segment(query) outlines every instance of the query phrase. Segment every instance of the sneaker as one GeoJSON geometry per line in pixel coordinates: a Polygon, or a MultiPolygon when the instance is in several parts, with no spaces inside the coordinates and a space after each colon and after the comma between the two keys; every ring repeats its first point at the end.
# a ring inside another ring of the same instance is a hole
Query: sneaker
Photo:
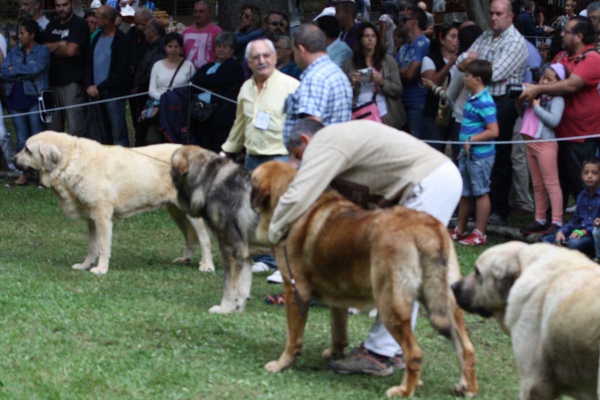
{"type": "Polygon", "coordinates": [[[468,235],[465,231],[465,233],[459,233],[457,227],[455,227],[450,233],[451,237],[453,241],[457,241],[465,239],[468,235]]]}
{"type": "Polygon", "coordinates": [[[273,274],[267,277],[267,282],[270,283],[279,284],[283,284],[283,279],[281,274],[279,270],[276,270],[273,274]]]}
{"type": "Polygon", "coordinates": [[[331,361],[329,364],[330,369],[337,373],[345,375],[356,374],[365,374],[383,377],[392,375],[394,373],[394,369],[390,364],[389,358],[370,351],[362,346],[353,350],[344,359],[331,361]]]}
{"type": "Polygon", "coordinates": [[[565,212],[568,213],[574,213],[576,211],[577,207],[575,204],[574,206],[566,208],[565,212]]]}
{"type": "Polygon", "coordinates": [[[255,262],[252,267],[252,273],[260,273],[269,272],[271,269],[268,265],[263,262],[262,262],[258,261],[260,262],[255,262]]]}
{"type": "Polygon", "coordinates": [[[14,183],[17,186],[23,186],[27,185],[28,181],[25,174],[20,174],[14,183]]]}
{"type": "Polygon", "coordinates": [[[549,228],[547,224],[542,224],[537,221],[534,221],[534,222],[521,229],[521,233],[524,235],[529,235],[533,233],[538,233],[544,231],[549,228]]]}
{"type": "Polygon", "coordinates": [[[561,226],[556,225],[558,224],[553,223],[543,231],[535,232],[543,236],[555,233],[557,230],[561,229],[561,226]]]}
{"type": "Polygon", "coordinates": [[[487,236],[482,234],[479,230],[475,229],[468,237],[464,239],[459,241],[460,244],[470,246],[475,246],[480,245],[487,244],[487,236]]]}
{"type": "Polygon", "coordinates": [[[498,214],[493,213],[493,214],[490,215],[488,219],[488,223],[492,225],[498,225],[503,226],[501,225],[506,225],[506,218],[498,214]]]}

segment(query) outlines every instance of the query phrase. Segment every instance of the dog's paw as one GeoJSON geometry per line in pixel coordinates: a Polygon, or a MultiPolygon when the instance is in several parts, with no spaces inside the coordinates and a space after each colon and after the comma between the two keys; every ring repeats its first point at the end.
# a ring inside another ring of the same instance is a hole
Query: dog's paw
{"type": "Polygon", "coordinates": [[[72,264],[72,269],[75,270],[89,270],[92,266],[85,263],[78,263],[73,265],[72,264]]]}
{"type": "Polygon", "coordinates": [[[413,394],[408,393],[406,387],[402,386],[393,386],[386,391],[386,395],[389,399],[390,398],[394,396],[405,397],[409,397],[413,394]]]}
{"type": "Polygon", "coordinates": [[[179,257],[172,260],[173,265],[174,264],[177,264],[188,265],[192,263],[192,259],[187,257],[179,257]]]}
{"type": "Polygon", "coordinates": [[[209,313],[218,314],[228,314],[234,311],[228,307],[224,307],[220,305],[215,305],[209,309],[209,313]]]}
{"type": "Polygon", "coordinates": [[[282,371],[286,368],[278,361],[272,361],[268,363],[263,367],[268,371],[270,372],[277,373],[282,371]]]}
{"type": "Polygon", "coordinates": [[[214,264],[201,261],[199,264],[199,268],[198,268],[200,272],[207,272],[211,273],[215,271],[215,267],[214,264]]]}
{"type": "Polygon", "coordinates": [[[95,267],[91,269],[90,272],[98,276],[104,275],[107,274],[108,270],[108,268],[99,267],[95,267]]]}
{"type": "Polygon", "coordinates": [[[452,393],[455,397],[465,397],[470,398],[474,397],[477,393],[472,391],[468,389],[464,383],[460,382],[453,388],[452,393]]]}

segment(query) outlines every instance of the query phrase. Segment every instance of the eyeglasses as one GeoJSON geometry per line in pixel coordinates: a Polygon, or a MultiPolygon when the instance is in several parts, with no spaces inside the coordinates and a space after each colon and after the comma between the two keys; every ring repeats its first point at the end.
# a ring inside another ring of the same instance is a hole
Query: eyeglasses
{"type": "Polygon", "coordinates": [[[252,18],[252,15],[245,13],[244,13],[240,15],[240,18],[244,18],[248,19],[252,18]]]}
{"type": "Polygon", "coordinates": [[[405,22],[409,21],[414,19],[414,17],[404,17],[403,20],[405,22]]]}
{"type": "Polygon", "coordinates": [[[256,54],[249,56],[250,60],[257,61],[262,57],[267,58],[271,57],[274,54],[271,52],[266,52],[264,53],[256,54]]]}
{"type": "Polygon", "coordinates": [[[274,21],[275,22],[271,22],[268,24],[275,27],[277,26],[281,27],[285,27],[287,25],[286,22],[282,21],[278,22],[274,21]]]}

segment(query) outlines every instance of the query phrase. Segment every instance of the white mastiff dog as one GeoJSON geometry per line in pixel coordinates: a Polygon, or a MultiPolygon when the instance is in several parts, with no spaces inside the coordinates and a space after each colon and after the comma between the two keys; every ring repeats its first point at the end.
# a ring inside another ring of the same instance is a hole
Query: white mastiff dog
{"type": "Polygon", "coordinates": [[[600,335],[600,266],[579,252],[547,244],[528,245],[520,242],[510,242],[487,249],[475,262],[475,271],[452,286],[459,305],[467,311],[487,317],[495,316],[504,330],[510,335],[521,379],[521,400],[554,399],[566,394],[577,399],[597,399],[600,335]]]}
{"type": "Polygon", "coordinates": [[[202,248],[202,259],[199,266],[200,271],[214,271],[210,239],[203,220],[189,217],[181,210],[177,198],[177,193],[170,177],[171,156],[181,145],[165,144],[130,149],[118,146],[106,146],[94,141],[51,131],[46,131],[29,138],[24,148],[13,159],[20,170],[32,169],[39,172],[41,183],[55,192],[66,215],[72,218],[85,219],[88,224],[88,254],[84,261],[73,265],[75,270],[89,270],[95,274],[102,275],[108,272],[111,247],[113,220],[159,208],[165,206],[185,236],[186,246],[184,256],[173,262],[190,262],[199,240],[202,248]],[[97,266],[93,266],[98,258],[97,266]]]}

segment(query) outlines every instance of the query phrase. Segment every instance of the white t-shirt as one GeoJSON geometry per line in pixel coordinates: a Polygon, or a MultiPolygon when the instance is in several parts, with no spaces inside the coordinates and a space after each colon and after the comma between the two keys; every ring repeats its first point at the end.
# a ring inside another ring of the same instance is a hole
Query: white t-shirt
{"type": "Polygon", "coordinates": [[[1,33],[0,36],[0,51],[2,54],[5,59],[7,55],[7,42],[5,38],[1,33]]]}
{"type": "MultiPolygon", "coordinates": [[[[359,106],[369,103],[373,100],[374,87],[374,83],[373,82],[369,83],[365,83],[361,84],[361,89],[359,95],[357,99],[356,105],[359,106]]],[[[376,95],[375,100],[381,117],[387,114],[387,105],[385,100],[385,96],[379,91],[376,95]]]]}
{"type": "MultiPolygon", "coordinates": [[[[155,63],[151,72],[149,90],[149,96],[156,100],[160,100],[160,96],[167,91],[176,69],[170,69],[165,66],[165,60],[160,60],[155,63]]],[[[173,83],[173,87],[181,86],[187,84],[191,79],[195,72],[194,65],[186,59],[177,74],[173,83]]]]}
{"type": "MultiPolygon", "coordinates": [[[[421,74],[426,71],[431,70],[436,71],[435,63],[433,61],[430,57],[426,56],[423,59],[421,69],[421,74]]],[[[453,78],[454,74],[457,70],[457,66],[456,64],[451,67],[451,68],[449,72],[451,80],[453,78]]],[[[446,63],[449,61],[446,59],[444,59],[444,62],[446,63]]]]}

